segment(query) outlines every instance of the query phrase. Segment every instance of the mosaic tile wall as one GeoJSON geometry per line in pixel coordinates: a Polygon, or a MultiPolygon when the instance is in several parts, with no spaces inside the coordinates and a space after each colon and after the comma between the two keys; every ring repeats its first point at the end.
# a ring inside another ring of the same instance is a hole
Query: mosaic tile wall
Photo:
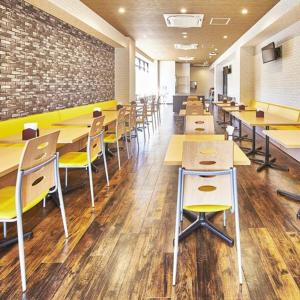
{"type": "Polygon", "coordinates": [[[0,0],[0,120],[76,106],[107,100],[114,98],[114,48],[34,7],[21,0],[0,0]]]}

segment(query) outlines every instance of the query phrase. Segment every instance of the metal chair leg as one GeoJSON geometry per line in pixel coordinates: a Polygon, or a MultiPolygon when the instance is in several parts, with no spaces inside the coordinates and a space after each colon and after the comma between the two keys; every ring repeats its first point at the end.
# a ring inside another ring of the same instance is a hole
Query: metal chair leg
{"type": "Polygon", "coordinates": [[[119,170],[121,170],[120,157],[119,143],[118,139],[116,143],[117,145],[117,149],[118,163],[119,170]]]}

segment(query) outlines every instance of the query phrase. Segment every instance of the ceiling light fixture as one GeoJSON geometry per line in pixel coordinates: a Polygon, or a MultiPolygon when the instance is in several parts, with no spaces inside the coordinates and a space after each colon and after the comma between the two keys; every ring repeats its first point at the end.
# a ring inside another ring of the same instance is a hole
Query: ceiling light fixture
{"type": "Polygon", "coordinates": [[[181,13],[185,14],[187,11],[187,9],[185,8],[181,8],[180,11],[181,13]]]}
{"type": "Polygon", "coordinates": [[[209,56],[216,56],[218,54],[216,52],[212,51],[209,53],[209,56]]]}
{"type": "Polygon", "coordinates": [[[218,51],[217,47],[216,49],[215,47],[215,51],[218,51]]]}
{"type": "Polygon", "coordinates": [[[187,35],[187,32],[182,32],[182,35],[187,35]]]}
{"type": "Polygon", "coordinates": [[[226,35],[224,35],[223,38],[226,39],[229,37],[226,35]]]}
{"type": "Polygon", "coordinates": [[[194,60],[194,57],[184,56],[186,57],[178,57],[179,60],[187,61],[191,61],[194,60]]]}
{"type": "Polygon", "coordinates": [[[194,50],[198,48],[198,44],[174,44],[175,49],[182,50],[194,50]]]}
{"type": "Polygon", "coordinates": [[[125,8],[124,7],[120,7],[118,10],[118,12],[122,14],[126,12],[125,8]]]}
{"type": "Polygon", "coordinates": [[[187,37],[187,35],[185,35],[182,37],[186,39],[187,37]]]}
{"type": "Polygon", "coordinates": [[[244,15],[248,14],[248,9],[244,8],[245,9],[242,9],[241,13],[244,15]]]}

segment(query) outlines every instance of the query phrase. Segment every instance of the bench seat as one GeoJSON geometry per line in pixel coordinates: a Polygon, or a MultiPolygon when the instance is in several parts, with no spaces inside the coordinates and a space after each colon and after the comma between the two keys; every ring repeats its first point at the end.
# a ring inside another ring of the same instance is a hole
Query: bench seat
{"type": "MultiPolygon", "coordinates": [[[[117,104],[117,100],[110,100],[108,101],[98,102],[92,104],[74,107],[55,111],[36,114],[18,118],[14,118],[4,121],[0,121],[0,136],[1,138],[15,134],[16,134],[22,131],[25,123],[29,123],[33,122],[38,123],[38,128],[47,128],[58,127],[53,125],[54,123],[58,123],[62,121],[82,115],[90,113],[92,114],[94,108],[98,107],[102,109],[108,109],[115,108],[117,104]]],[[[0,142],[0,147],[18,146],[22,146],[24,145],[10,144],[1,144],[0,142]]]]}

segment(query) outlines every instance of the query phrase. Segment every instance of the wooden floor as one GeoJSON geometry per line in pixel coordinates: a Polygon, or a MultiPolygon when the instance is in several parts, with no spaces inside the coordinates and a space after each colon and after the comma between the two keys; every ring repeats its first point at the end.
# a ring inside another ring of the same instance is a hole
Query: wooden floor
{"type": "MultiPolygon", "coordinates": [[[[172,271],[172,242],[174,233],[175,207],[177,183],[177,167],[163,166],[163,161],[169,138],[172,133],[181,131],[179,118],[174,118],[170,106],[164,108],[162,124],[144,145],[142,141],[138,154],[136,147],[131,161],[127,161],[123,152],[122,171],[117,173],[116,158],[109,159],[111,179],[111,187],[106,190],[102,164],[99,164],[100,171],[95,178],[95,188],[97,195],[96,209],[91,209],[89,192],[88,188],[64,196],[70,236],[68,240],[64,239],[59,211],[50,201],[44,210],[40,205],[24,216],[25,229],[34,231],[34,238],[25,242],[28,290],[26,299],[210,299],[251,299],[256,300],[275,299],[300,300],[300,246],[299,229],[300,221],[296,219],[296,213],[300,205],[276,196],[276,188],[283,187],[291,191],[300,192],[300,165],[272,146],[272,152],[280,162],[289,163],[290,173],[271,170],[256,174],[256,165],[238,168],[238,179],[244,282],[242,289],[238,287],[235,254],[235,248],[230,248],[208,232],[199,231],[182,242],[180,249],[177,287],[173,288],[171,283],[172,271]]],[[[17,245],[0,252],[0,299],[20,299],[21,293],[17,245]]],[[[70,179],[70,183],[78,182],[86,179],[86,174],[80,171],[74,171],[70,179]]],[[[233,216],[229,216],[227,231],[230,235],[234,235],[233,216]]],[[[213,221],[216,226],[222,227],[222,217],[217,215],[213,221]]],[[[15,235],[15,228],[10,225],[10,235],[15,235]]]]}

